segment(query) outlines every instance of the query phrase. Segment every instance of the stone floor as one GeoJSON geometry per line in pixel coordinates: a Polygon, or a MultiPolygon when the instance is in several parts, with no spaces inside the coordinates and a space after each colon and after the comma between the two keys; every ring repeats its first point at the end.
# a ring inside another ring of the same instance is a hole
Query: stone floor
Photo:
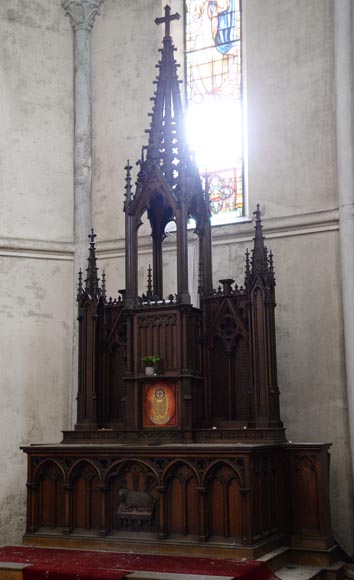
{"type": "Polygon", "coordinates": [[[308,580],[315,579],[317,575],[319,575],[321,571],[321,568],[313,566],[305,566],[289,564],[283,567],[275,572],[276,576],[281,580],[308,580]]]}

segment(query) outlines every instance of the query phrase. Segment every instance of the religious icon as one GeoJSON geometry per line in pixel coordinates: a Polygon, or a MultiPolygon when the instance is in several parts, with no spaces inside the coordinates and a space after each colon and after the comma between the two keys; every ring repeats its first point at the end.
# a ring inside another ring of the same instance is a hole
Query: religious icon
{"type": "Polygon", "coordinates": [[[168,401],[166,397],[166,393],[163,388],[159,388],[155,390],[154,395],[152,401],[152,407],[153,413],[150,418],[155,424],[168,423],[170,417],[168,413],[168,401]]]}
{"type": "Polygon", "coordinates": [[[144,426],[157,426],[176,425],[176,386],[160,382],[153,385],[145,385],[144,410],[144,426]]]}

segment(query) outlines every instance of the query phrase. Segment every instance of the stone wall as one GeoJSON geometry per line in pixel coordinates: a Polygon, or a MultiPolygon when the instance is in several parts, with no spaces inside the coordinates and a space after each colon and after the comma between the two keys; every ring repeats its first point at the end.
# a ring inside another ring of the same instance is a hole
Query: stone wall
{"type": "Polygon", "coordinates": [[[1,459],[0,482],[0,543],[20,542],[25,528],[26,468],[25,456],[19,449],[20,445],[38,442],[60,441],[61,429],[69,426],[70,409],[73,288],[72,271],[73,197],[72,84],[72,47],[70,23],[64,17],[60,2],[5,0],[0,3],[0,115],[1,121],[0,144],[0,357],[1,379],[0,399],[1,419],[0,451],[1,459]]]}

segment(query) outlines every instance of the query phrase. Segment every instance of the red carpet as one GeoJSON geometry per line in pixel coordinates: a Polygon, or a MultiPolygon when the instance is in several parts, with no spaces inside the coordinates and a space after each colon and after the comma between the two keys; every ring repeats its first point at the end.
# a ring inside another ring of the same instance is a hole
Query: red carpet
{"type": "Polygon", "coordinates": [[[194,574],[204,574],[224,576],[232,576],[238,580],[276,580],[276,578],[263,563],[254,561],[240,562],[236,560],[228,560],[186,557],[133,554],[127,553],[101,552],[82,550],[72,550],[8,546],[0,549],[0,562],[15,562],[32,564],[23,570],[23,580],[123,580],[128,573],[135,571],[149,571],[194,574]]]}

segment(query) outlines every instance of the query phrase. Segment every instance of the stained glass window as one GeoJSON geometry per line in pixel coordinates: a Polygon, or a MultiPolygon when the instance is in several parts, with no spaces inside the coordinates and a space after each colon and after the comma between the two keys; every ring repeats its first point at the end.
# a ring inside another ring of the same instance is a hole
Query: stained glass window
{"type": "Polygon", "coordinates": [[[186,82],[188,106],[187,119],[187,131],[190,144],[195,153],[202,177],[207,171],[212,214],[212,223],[224,223],[244,214],[243,136],[241,36],[241,0],[185,0],[186,14],[186,82]]]}

